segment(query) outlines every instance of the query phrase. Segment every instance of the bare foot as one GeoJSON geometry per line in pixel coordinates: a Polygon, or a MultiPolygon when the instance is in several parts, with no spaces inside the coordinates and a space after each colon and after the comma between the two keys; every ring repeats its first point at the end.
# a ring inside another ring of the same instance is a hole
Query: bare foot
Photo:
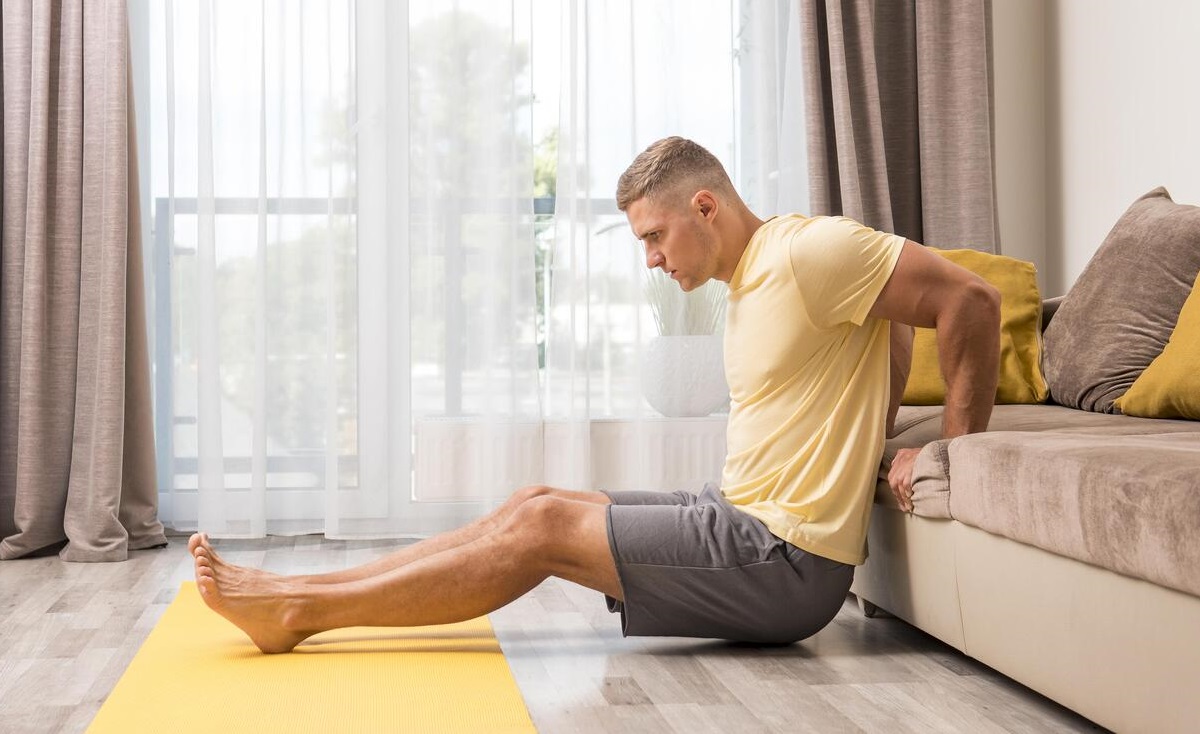
{"type": "Polygon", "coordinates": [[[244,631],[263,653],[289,652],[300,642],[316,632],[298,630],[294,623],[297,607],[294,590],[284,578],[239,567],[216,558],[204,535],[194,534],[189,540],[189,549],[193,555],[196,581],[202,597],[209,607],[244,631]]]}

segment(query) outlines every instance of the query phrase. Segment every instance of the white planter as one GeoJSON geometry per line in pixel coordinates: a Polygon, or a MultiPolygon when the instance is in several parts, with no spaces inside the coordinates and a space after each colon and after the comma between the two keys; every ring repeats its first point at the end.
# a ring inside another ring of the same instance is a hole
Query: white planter
{"type": "Polygon", "coordinates": [[[642,392],[650,405],[667,417],[700,417],[709,415],[728,403],[729,390],[724,373],[722,335],[689,335],[685,336],[658,336],[651,340],[643,356],[641,375],[642,392]]]}

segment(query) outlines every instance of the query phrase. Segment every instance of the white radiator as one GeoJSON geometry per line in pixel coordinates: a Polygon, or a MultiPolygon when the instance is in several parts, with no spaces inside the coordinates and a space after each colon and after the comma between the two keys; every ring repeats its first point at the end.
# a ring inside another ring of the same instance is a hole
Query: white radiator
{"type": "Polygon", "coordinates": [[[699,418],[598,419],[587,422],[544,422],[510,423],[473,418],[419,419],[414,426],[414,497],[419,501],[462,501],[500,497],[523,485],[540,484],[576,489],[597,489],[670,491],[678,489],[699,490],[705,482],[719,482],[726,451],[724,415],[699,418]]]}

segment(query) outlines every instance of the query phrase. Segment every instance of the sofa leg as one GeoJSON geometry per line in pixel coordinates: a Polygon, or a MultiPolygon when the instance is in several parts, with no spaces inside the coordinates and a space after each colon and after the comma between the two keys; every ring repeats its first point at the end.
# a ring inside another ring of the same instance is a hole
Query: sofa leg
{"type": "Polygon", "coordinates": [[[856,596],[859,608],[863,615],[868,618],[874,618],[881,613],[881,610],[874,604],[860,596],[856,596]]]}

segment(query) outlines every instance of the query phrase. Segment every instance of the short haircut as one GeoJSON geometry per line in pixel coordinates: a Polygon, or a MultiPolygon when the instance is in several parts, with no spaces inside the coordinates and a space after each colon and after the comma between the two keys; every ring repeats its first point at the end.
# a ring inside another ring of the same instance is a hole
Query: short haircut
{"type": "Polygon", "coordinates": [[[719,160],[703,147],[693,141],[676,136],[659,140],[640,153],[620,177],[616,195],[618,209],[623,212],[635,201],[646,197],[659,201],[681,194],[691,195],[703,188],[726,196],[736,193],[728,175],[719,160]]]}

